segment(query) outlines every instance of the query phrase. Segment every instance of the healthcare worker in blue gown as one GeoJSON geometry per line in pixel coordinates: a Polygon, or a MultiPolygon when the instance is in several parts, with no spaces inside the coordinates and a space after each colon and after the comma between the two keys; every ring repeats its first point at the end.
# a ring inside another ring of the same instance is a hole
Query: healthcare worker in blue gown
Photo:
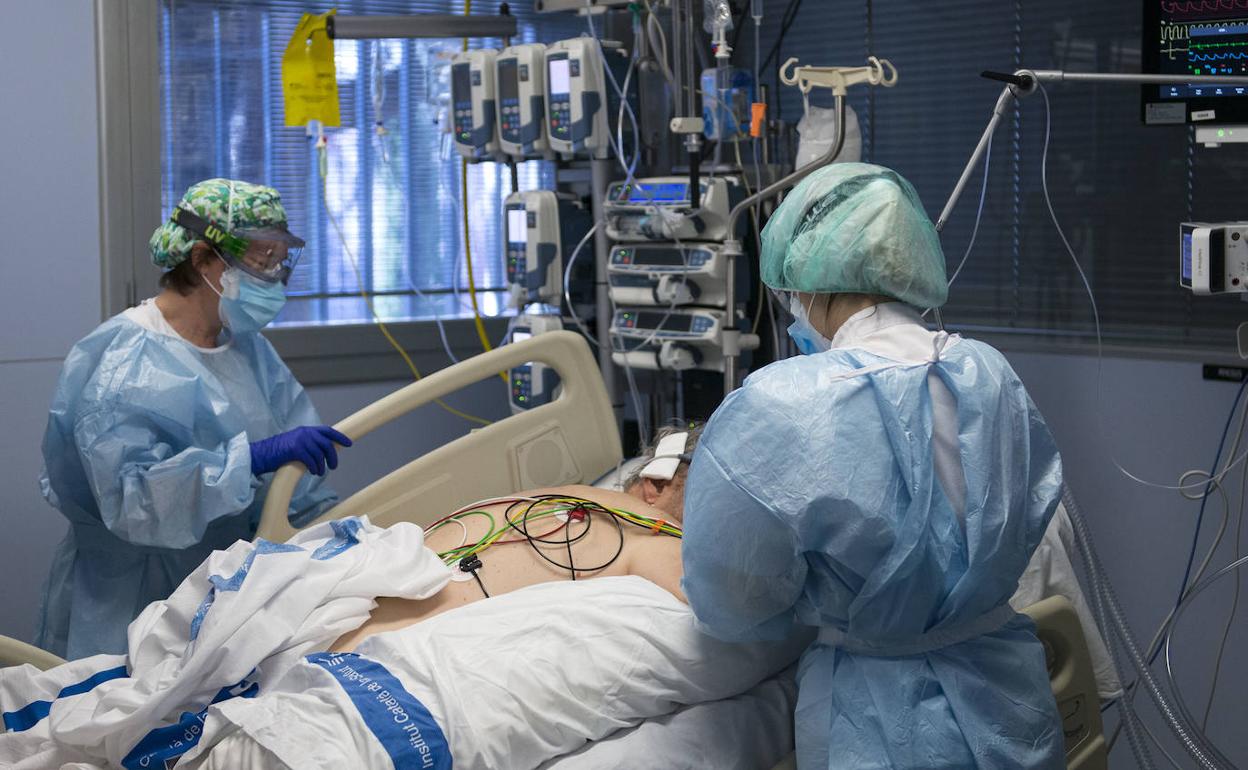
{"type": "Polygon", "coordinates": [[[945,265],[938,238],[910,184],[890,169],[866,164],[836,164],[813,173],[786,198],[763,231],[762,279],[792,310],[790,333],[803,355],[771,364],[750,376],[713,414],[692,460],[685,498],[683,588],[704,631],[725,640],[781,639],[799,625],[819,628],[800,664],[796,730],[798,768],[805,770],[832,768],[1063,768],[1063,736],[1046,670],[1044,652],[1031,621],[1007,604],[1058,503],[1062,479],[1059,452],[1041,416],[1004,356],[986,344],[925,328],[919,310],[944,304],[947,294],[945,265]]]}
{"type": "Polygon", "coordinates": [[[351,441],[322,423],[306,393],[259,331],[275,317],[285,301],[284,284],[304,242],[289,233],[280,197],[273,188],[215,178],[193,185],[150,242],[154,263],[164,269],[161,294],[106,321],[71,350],[63,366],[44,436],[43,496],[69,520],[69,530],[55,556],[45,589],[36,644],[71,659],[95,654],[125,652],[127,624],[151,601],[164,598],[212,551],[253,536],[273,470],[299,460],[314,474],[301,481],[292,502],[291,519],[297,526],[317,516],[336,500],[319,476],[337,465],[335,442],[347,447],[351,441]]]}

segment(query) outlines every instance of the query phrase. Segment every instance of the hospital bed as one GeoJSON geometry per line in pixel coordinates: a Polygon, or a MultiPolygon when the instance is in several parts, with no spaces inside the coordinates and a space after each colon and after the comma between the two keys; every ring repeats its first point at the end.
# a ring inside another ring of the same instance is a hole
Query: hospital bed
{"type": "MultiPolygon", "coordinates": [[[[615,418],[597,364],[585,340],[571,332],[554,332],[509,345],[477,356],[414,383],[357,412],[335,426],[358,443],[367,434],[429,402],[524,363],[538,361],[554,368],[563,384],[560,396],[549,403],[491,424],[412,461],[345,500],[325,514],[324,519],[367,514],[374,523],[385,526],[404,520],[427,526],[448,512],[481,499],[509,495],[521,490],[566,484],[589,484],[622,465],[623,455],[615,418]]],[[[1108,766],[1093,667],[1079,619],[1069,601],[1053,596],[1024,610],[1036,623],[1045,650],[1052,685],[1063,721],[1069,769],[1094,770],[1108,766]]],[[[294,534],[285,512],[302,471],[299,466],[289,466],[276,473],[262,516],[258,536],[281,542],[294,534]]]]}
{"type": "MultiPolygon", "coordinates": [[[[439,398],[527,362],[544,362],[558,373],[562,386],[559,397],[546,404],[488,425],[409,462],[336,505],[321,520],[363,515],[382,527],[406,520],[425,526],[448,512],[481,499],[510,495],[520,490],[568,484],[589,484],[621,465],[624,457],[612,407],[595,360],[584,338],[568,332],[555,332],[498,348],[419,380],[349,416],[335,426],[365,449],[367,434],[439,398]]],[[[1069,602],[1055,596],[1028,608],[1045,646],[1051,682],[1063,720],[1070,769],[1095,770],[1108,766],[1095,678],[1080,622],[1069,602]]],[[[296,533],[287,520],[288,503],[302,474],[301,465],[279,469],[268,493],[257,536],[271,541],[282,542],[296,533]]],[[[28,645],[0,638],[0,666],[30,663],[45,669],[60,662],[56,657],[28,645]]]]}

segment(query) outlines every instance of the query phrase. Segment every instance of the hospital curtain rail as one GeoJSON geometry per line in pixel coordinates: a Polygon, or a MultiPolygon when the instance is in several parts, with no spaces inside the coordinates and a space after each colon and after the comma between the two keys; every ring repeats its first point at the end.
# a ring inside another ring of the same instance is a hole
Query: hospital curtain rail
{"type": "MultiPolygon", "coordinates": [[[[992,111],[1001,85],[979,78],[981,70],[1011,71],[1019,67],[1081,71],[1140,71],[1141,3],[1076,0],[858,0],[832,3],[804,0],[785,38],[779,62],[792,55],[809,64],[855,64],[871,53],[892,60],[901,75],[898,88],[851,91],[849,100],[863,123],[864,160],[894,167],[914,183],[933,219],[939,213],[992,111]]],[[[1211,150],[1196,145],[1188,127],[1143,125],[1140,120],[1140,93],[1137,87],[1056,84],[1049,86],[1053,125],[1047,173],[1055,210],[1094,288],[1107,343],[1233,352],[1237,325],[1248,318],[1247,307],[1236,297],[1195,297],[1178,285],[1179,222],[1247,219],[1243,187],[1248,178],[1248,148],[1234,144],[1211,150]]],[[[1085,290],[1051,223],[1041,188],[1040,165],[1045,125],[1043,97],[1035,93],[1004,121],[995,136],[989,184],[979,236],[966,268],[953,289],[944,316],[950,327],[1021,335],[1056,342],[1086,343],[1094,325],[1085,290]]],[[[979,196],[982,168],[973,178],[942,238],[951,273],[967,245],[979,196]]],[[[761,37],[764,56],[776,39],[787,0],[767,0],[761,37]]],[[[789,122],[800,120],[803,102],[794,88],[781,87],[781,116],[789,122]]],[[[737,63],[753,67],[752,35],[743,35],[737,63]]]]}
{"type": "MultiPolygon", "coordinates": [[[[302,127],[285,127],[281,81],[281,57],[301,15],[336,9],[343,14],[459,13],[463,0],[359,0],[333,3],[286,0],[160,0],[159,20],[162,152],[161,163],[162,210],[166,214],[191,183],[214,175],[270,184],[281,192],[293,230],[309,243],[287,289],[292,300],[278,322],[313,325],[367,320],[355,271],[326,210],[338,220],[367,290],[378,295],[377,310],[387,319],[469,314],[462,231],[459,158],[441,128],[449,92],[449,58],[460,50],[461,40],[334,41],[342,127],[329,128],[328,183],[322,188],[313,140],[302,127]],[[377,134],[377,102],[385,135],[377,134]]],[[[511,183],[504,164],[480,163],[469,167],[471,241],[477,287],[486,291],[504,289],[501,208],[511,183]]],[[[520,27],[514,43],[544,41],[579,34],[583,22],[563,15],[538,18],[526,3],[511,3],[520,27]]],[[[553,166],[541,160],[520,164],[521,189],[553,187],[553,166]]],[[[474,13],[496,13],[498,2],[476,2],[474,13]]],[[[471,47],[501,47],[502,40],[470,40],[471,47]]],[[[487,311],[502,309],[501,293],[485,306],[487,311]]]]}

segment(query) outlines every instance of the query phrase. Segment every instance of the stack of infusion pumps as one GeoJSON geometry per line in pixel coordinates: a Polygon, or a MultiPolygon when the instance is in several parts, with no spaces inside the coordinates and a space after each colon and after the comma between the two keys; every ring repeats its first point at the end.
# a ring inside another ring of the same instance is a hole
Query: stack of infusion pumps
{"type": "MultiPolygon", "coordinates": [[[[688,177],[655,177],[615,183],[609,187],[604,207],[606,232],[614,242],[608,262],[609,291],[615,309],[610,333],[613,359],[618,365],[642,369],[724,371],[721,332],[735,324],[735,310],[727,306],[726,288],[729,263],[722,250],[732,206],[745,195],[737,177],[719,176],[700,179],[700,208],[693,210],[688,177]]],[[[738,265],[737,292],[745,288],[743,265],[738,265]]]]}
{"type": "Polygon", "coordinates": [[[584,36],[551,44],[517,44],[499,51],[490,48],[459,52],[451,62],[451,128],[458,153],[471,161],[539,158],[552,156],[607,158],[611,145],[609,116],[618,114],[619,98],[604,67],[611,67],[617,83],[629,85],[629,94],[635,93],[635,80],[625,76],[629,58],[620,47],[584,36]]]}

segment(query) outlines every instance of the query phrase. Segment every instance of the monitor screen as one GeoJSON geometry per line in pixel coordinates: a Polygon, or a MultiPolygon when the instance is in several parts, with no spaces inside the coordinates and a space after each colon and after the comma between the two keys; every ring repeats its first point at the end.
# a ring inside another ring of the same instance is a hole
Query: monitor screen
{"type": "Polygon", "coordinates": [[[498,77],[498,90],[499,100],[504,104],[516,104],[518,99],[518,75],[516,59],[500,59],[498,63],[497,71],[498,77]]]}
{"type": "Polygon", "coordinates": [[[1193,232],[1190,230],[1186,230],[1182,233],[1181,252],[1181,281],[1182,285],[1190,287],[1192,280],[1192,246],[1193,232]]]}
{"type": "Polygon", "coordinates": [[[466,63],[459,63],[452,66],[452,100],[459,109],[471,109],[472,101],[470,64],[466,63]]]}
{"type": "Polygon", "coordinates": [[[531,339],[532,335],[528,330],[515,329],[512,335],[512,342],[520,342],[526,340],[531,339]]]}
{"type": "Polygon", "coordinates": [[[509,243],[527,243],[527,222],[525,209],[521,208],[509,208],[507,211],[507,238],[509,243]]]}
{"type": "Polygon", "coordinates": [[[638,184],[629,189],[627,201],[631,203],[679,203],[688,200],[687,192],[688,188],[687,183],[663,183],[659,184],[638,184]]]}
{"type": "Polygon", "coordinates": [[[638,320],[637,328],[650,330],[659,329],[670,331],[687,332],[691,330],[694,319],[693,315],[670,313],[663,311],[641,311],[637,312],[638,320]]]}
{"type": "Polygon", "coordinates": [[[565,58],[560,59],[551,59],[549,65],[549,84],[548,89],[551,94],[566,94],[570,93],[570,75],[569,60],[565,58]]]}
{"type": "Polygon", "coordinates": [[[641,247],[636,250],[634,263],[638,265],[671,266],[678,266],[688,264],[695,253],[702,253],[698,249],[687,249],[683,251],[676,247],[641,247]]]}
{"type": "Polygon", "coordinates": [[[1146,124],[1194,123],[1248,123],[1248,85],[1215,85],[1184,82],[1183,76],[1248,76],[1248,2],[1145,2],[1143,31],[1142,72],[1177,76],[1174,84],[1143,86],[1143,117],[1146,124]]]}

